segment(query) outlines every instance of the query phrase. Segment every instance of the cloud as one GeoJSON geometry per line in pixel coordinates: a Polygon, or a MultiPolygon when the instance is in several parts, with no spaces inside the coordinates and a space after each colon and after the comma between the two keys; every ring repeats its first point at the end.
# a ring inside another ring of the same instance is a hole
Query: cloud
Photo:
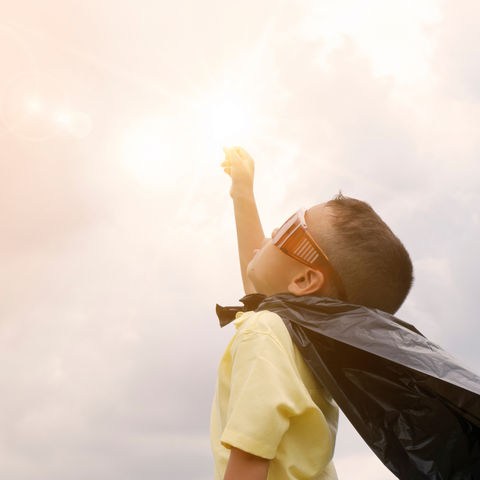
{"type": "Polygon", "coordinates": [[[476,63],[471,60],[478,56],[479,50],[477,39],[478,35],[475,26],[474,18],[478,13],[479,5],[475,2],[470,0],[458,5],[450,1],[443,4],[445,20],[437,25],[432,27],[431,32],[437,39],[438,45],[434,55],[432,64],[434,72],[445,91],[446,96],[467,102],[473,102],[478,103],[478,83],[480,71],[476,63]]]}
{"type": "Polygon", "coordinates": [[[317,57],[323,69],[328,71],[334,69],[328,57],[329,53],[345,44],[347,38],[352,38],[359,50],[370,59],[374,77],[393,76],[398,83],[405,84],[422,82],[428,80],[429,72],[428,60],[435,47],[435,40],[425,32],[427,26],[438,23],[443,17],[439,2],[432,0],[397,2],[387,2],[379,0],[360,1],[356,0],[342,0],[335,2],[323,1],[313,4],[309,15],[304,18],[301,34],[304,38],[311,40],[321,38],[326,48],[317,57]]]}

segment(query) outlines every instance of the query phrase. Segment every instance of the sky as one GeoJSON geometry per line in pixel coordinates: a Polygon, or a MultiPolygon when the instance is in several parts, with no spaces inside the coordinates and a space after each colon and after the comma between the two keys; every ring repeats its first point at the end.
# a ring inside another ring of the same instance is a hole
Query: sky
{"type": "MultiPolygon", "coordinates": [[[[0,1],[0,350],[0,478],[11,480],[211,480],[213,468],[208,429],[218,363],[234,328],[219,329],[214,304],[235,305],[242,294],[229,180],[221,168],[223,145],[242,145],[256,160],[255,193],[266,233],[283,223],[296,209],[324,202],[339,192],[369,202],[407,247],[415,266],[415,287],[396,316],[410,323],[476,373],[480,373],[478,312],[477,308],[480,232],[480,79],[478,18],[480,5],[472,0],[258,0],[179,0],[175,2],[139,0],[42,0],[0,1]]],[[[394,479],[342,416],[334,459],[340,479],[387,480],[394,479]]]]}

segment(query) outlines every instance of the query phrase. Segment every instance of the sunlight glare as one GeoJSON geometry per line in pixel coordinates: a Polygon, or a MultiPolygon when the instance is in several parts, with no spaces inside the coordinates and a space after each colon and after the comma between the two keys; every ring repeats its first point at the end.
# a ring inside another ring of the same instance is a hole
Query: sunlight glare
{"type": "Polygon", "coordinates": [[[208,139],[208,143],[214,145],[218,148],[218,145],[235,145],[243,142],[248,135],[254,133],[256,121],[251,106],[245,101],[238,96],[234,95],[225,94],[205,102],[202,111],[202,128],[205,139],[208,139]]]}

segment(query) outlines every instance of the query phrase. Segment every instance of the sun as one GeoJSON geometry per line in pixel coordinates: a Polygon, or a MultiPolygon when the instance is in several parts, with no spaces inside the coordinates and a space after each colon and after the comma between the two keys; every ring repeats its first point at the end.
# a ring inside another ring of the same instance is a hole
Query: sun
{"type": "Polygon", "coordinates": [[[237,94],[225,93],[220,94],[206,99],[201,103],[200,110],[200,118],[202,135],[205,143],[219,147],[225,145],[234,145],[242,143],[250,136],[254,134],[257,126],[256,112],[249,100],[237,94]]]}

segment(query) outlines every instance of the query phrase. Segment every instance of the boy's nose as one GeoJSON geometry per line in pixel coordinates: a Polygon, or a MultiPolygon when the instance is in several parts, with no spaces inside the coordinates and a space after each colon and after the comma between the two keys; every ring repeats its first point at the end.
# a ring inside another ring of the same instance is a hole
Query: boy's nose
{"type": "Polygon", "coordinates": [[[273,239],[279,230],[279,228],[275,228],[272,232],[271,237],[272,235],[272,239],[273,239]]]}

